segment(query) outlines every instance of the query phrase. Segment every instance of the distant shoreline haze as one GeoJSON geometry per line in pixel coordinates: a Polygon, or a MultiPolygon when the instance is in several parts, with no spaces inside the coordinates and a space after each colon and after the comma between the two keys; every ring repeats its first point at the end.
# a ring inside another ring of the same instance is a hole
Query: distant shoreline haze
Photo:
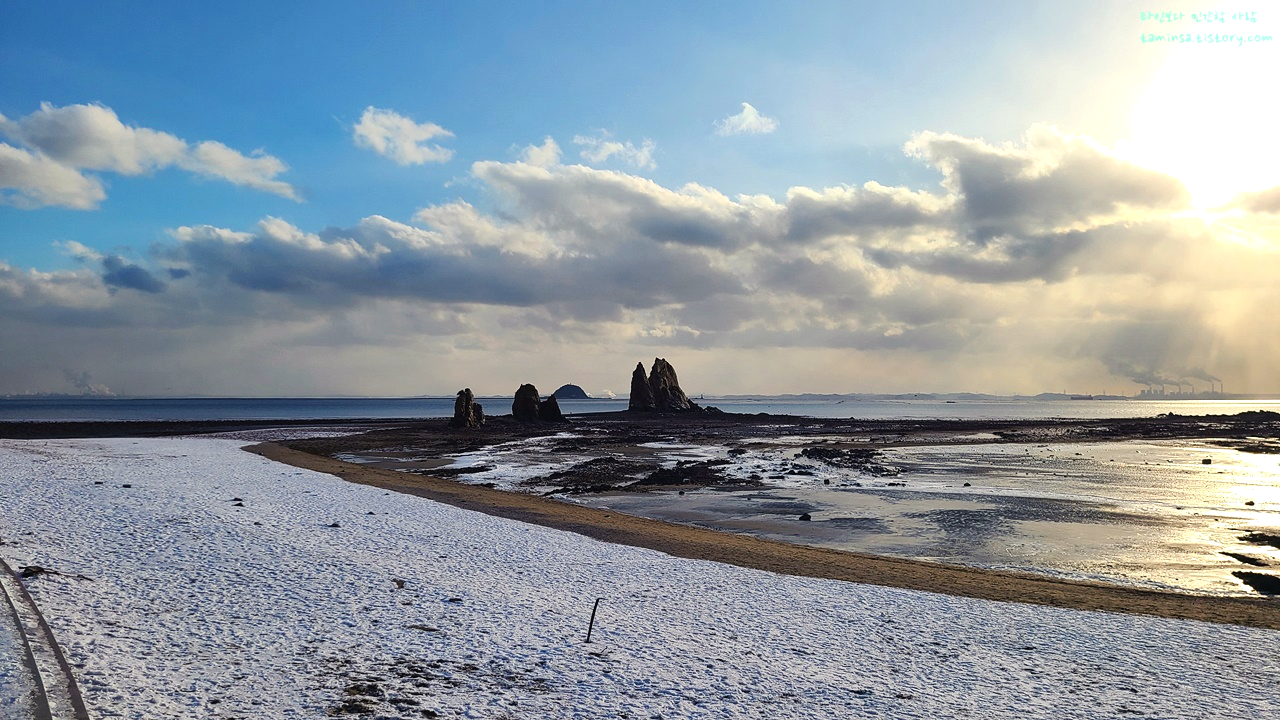
{"type": "MultiPolygon", "coordinates": [[[[708,401],[719,400],[826,401],[936,400],[966,402],[1077,401],[1081,400],[1175,402],[1187,401],[1280,400],[1280,392],[1264,393],[1193,393],[1144,396],[1140,394],[1128,395],[1109,394],[1099,395],[1045,392],[1033,395],[1021,394],[1006,395],[964,392],[848,393],[821,393],[808,392],[771,394],[700,394],[696,396],[708,401]]],[[[138,400],[381,400],[455,399],[456,394],[384,395],[137,395],[81,393],[31,392],[0,395],[0,400],[91,400],[95,401],[138,400]]],[[[495,400],[512,398],[514,394],[476,394],[477,399],[495,400]]],[[[623,396],[607,397],[590,395],[576,400],[625,401],[623,396]]]]}
{"type": "MultiPolygon", "coordinates": [[[[1249,411],[1280,411],[1280,399],[1178,400],[1122,400],[1074,399],[1067,396],[1004,398],[993,396],[959,398],[920,394],[905,396],[694,396],[697,403],[735,414],[878,420],[926,419],[1011,420],[1089,419],[1154,417],[1163,414],[1190,415],[1232,415],[1249,411]]],[[[164,422],[240,420],[330,423],[352,421],[409,421],[453,416],[456,397],[372,398],[109,398],[88,396],[38,397],[0,397],[0,422],[103,422],[136,421],[164,422]]],[[[608,399],[565,399],[558,402],[565,415],[627,411],[628,398],[608,399]]],[[[512,396],[480,396],[487,415],[499,416],[511,413],[512,396]]]]}

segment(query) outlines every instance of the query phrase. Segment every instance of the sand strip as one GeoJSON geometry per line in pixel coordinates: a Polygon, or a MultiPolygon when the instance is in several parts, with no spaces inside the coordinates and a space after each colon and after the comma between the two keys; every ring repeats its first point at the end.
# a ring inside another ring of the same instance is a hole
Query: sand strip
{"type": "Polygon", "coordinates": [[[268,443],[245,448],[268,459],[328,474],[353,482],[418,496],[457,507],[501,517],[578,533],[602,541],[648,548],[679,557],[707,560],[790,575],[832,579],[984,599],[1153,616],[1280,629],[1280,599],[1221,598],[1188,595],[1048,578],[1028,574],[978,569],[795,545],[626,515],[530,495],[519,494],[423,476],[365,467],[268,443]]]}

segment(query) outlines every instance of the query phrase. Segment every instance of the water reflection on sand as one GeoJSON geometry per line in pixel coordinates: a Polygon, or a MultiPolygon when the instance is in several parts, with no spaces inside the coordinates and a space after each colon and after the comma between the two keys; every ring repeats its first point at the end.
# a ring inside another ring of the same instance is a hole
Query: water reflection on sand
{"type": "MultiPolygon", "coordinates": [[[[1240,539],[1247,532],[1280,528],[1280,456],[1245,453],[1198,441],[1131,441],[1100,443],[1026,444],[983,444],[889,448],[882,461],[898,469],[898,475],[877,477],[814,463],[811,475],[774,475],[769,488],[746,490],[701,489],[684,492],[620,493],[578,497],[579,502],[647,516],[793,542],[883,554],[1215,594],[1254,595],[1231,571],[1256,568],[1280,574],[1280,549],[1240,539]]],[[[796,450],[783,440],[733,459],[754,472],[773,463],[795,462],[796,450]]],[[[714,453],[715,448],[681,449],[682,455],[714,453]]]]}

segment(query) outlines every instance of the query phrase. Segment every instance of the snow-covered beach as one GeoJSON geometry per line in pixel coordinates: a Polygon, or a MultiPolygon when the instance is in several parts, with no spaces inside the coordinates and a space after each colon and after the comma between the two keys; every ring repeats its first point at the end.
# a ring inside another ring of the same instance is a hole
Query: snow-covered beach
{"type": "Polygon", "coordinates": [[[1183,717],[1254,718],[1280,715],[1280,631],[1004,603],[769,573],[599,542],[572,533],[500,519],[287,466],[241,451],[242,440],[185,438],[0,442],[0,553],[12,565],[38,565],[59,572],[27,583],[74,666],[93,717],[163,718],[230,717],[314,718],[345,714],[390,717],[769,717],[1183,717]],[[591,644],[583,642],[593,601],[602,598],[591,644]]]}

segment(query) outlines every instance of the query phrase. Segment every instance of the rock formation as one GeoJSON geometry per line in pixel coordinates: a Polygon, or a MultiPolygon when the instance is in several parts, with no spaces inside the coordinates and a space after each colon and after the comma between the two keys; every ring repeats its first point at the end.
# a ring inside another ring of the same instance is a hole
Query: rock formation
{"type": "Polygon", "coordinates": [[[553,394],[545,400],[540,402],[539,407],[538,420],[545,422],[568,422],[560,408],[556,396],[553,394]]]}
{"type": "Polygon", "coordinates": [[[533,384],[523,384],[516,390],[512,406],[512,415],[515,420],[521,422],[534,422],[539,419],[540,399],[538,391],[533,384]]]}
{"type": "Polygon", "coordinates": [[[629,403],[629,411],[649,411],[655,409],[654,398],[642,363],[638,363],[632,375],[629,403]]]}
{"type": "Polygon", "coordinates": [[[672,365],[662,358],[656,358],[647,379],[642,363],[638,363],[633,373],[629,409],[635,411],[684,412],[695,412],[703,410],[698,405],[691,401],[679,386],[678,379],[672,365]]]}
{"type": "Polygon", "coordinates": [[[659,411],[684,411],[699,410],[698,406],[688,398],[679,385],[675,370],[672,365],[662,358],[655,358],[649,377],[649,384],[651,388],[655,406],[659,411]]]}
{"type": "Polygon", "coordinates": [[[467,428],[478,428],[484,425],[485,421],[482,406],[474,401],[474,395],[469,387],[458,392],[455,402],[455,413],[450,423],[450,427],[467,428]]]}
{"type": "Polygon", "coordinates": [[[566,384],[557,389],[551,396],[560,399],[590,399],[590,396],[579,386],[572,384],[566,384]]]}
{"type": "Polygon", "coordinates": [[[536,387],[531,384],[522,384],[518,389],[515,395],[512,406],[512,417],[519,422],[569,422],[562,413],[554,396],[549,396],[545,401],[541,400],[536,387]]]}

